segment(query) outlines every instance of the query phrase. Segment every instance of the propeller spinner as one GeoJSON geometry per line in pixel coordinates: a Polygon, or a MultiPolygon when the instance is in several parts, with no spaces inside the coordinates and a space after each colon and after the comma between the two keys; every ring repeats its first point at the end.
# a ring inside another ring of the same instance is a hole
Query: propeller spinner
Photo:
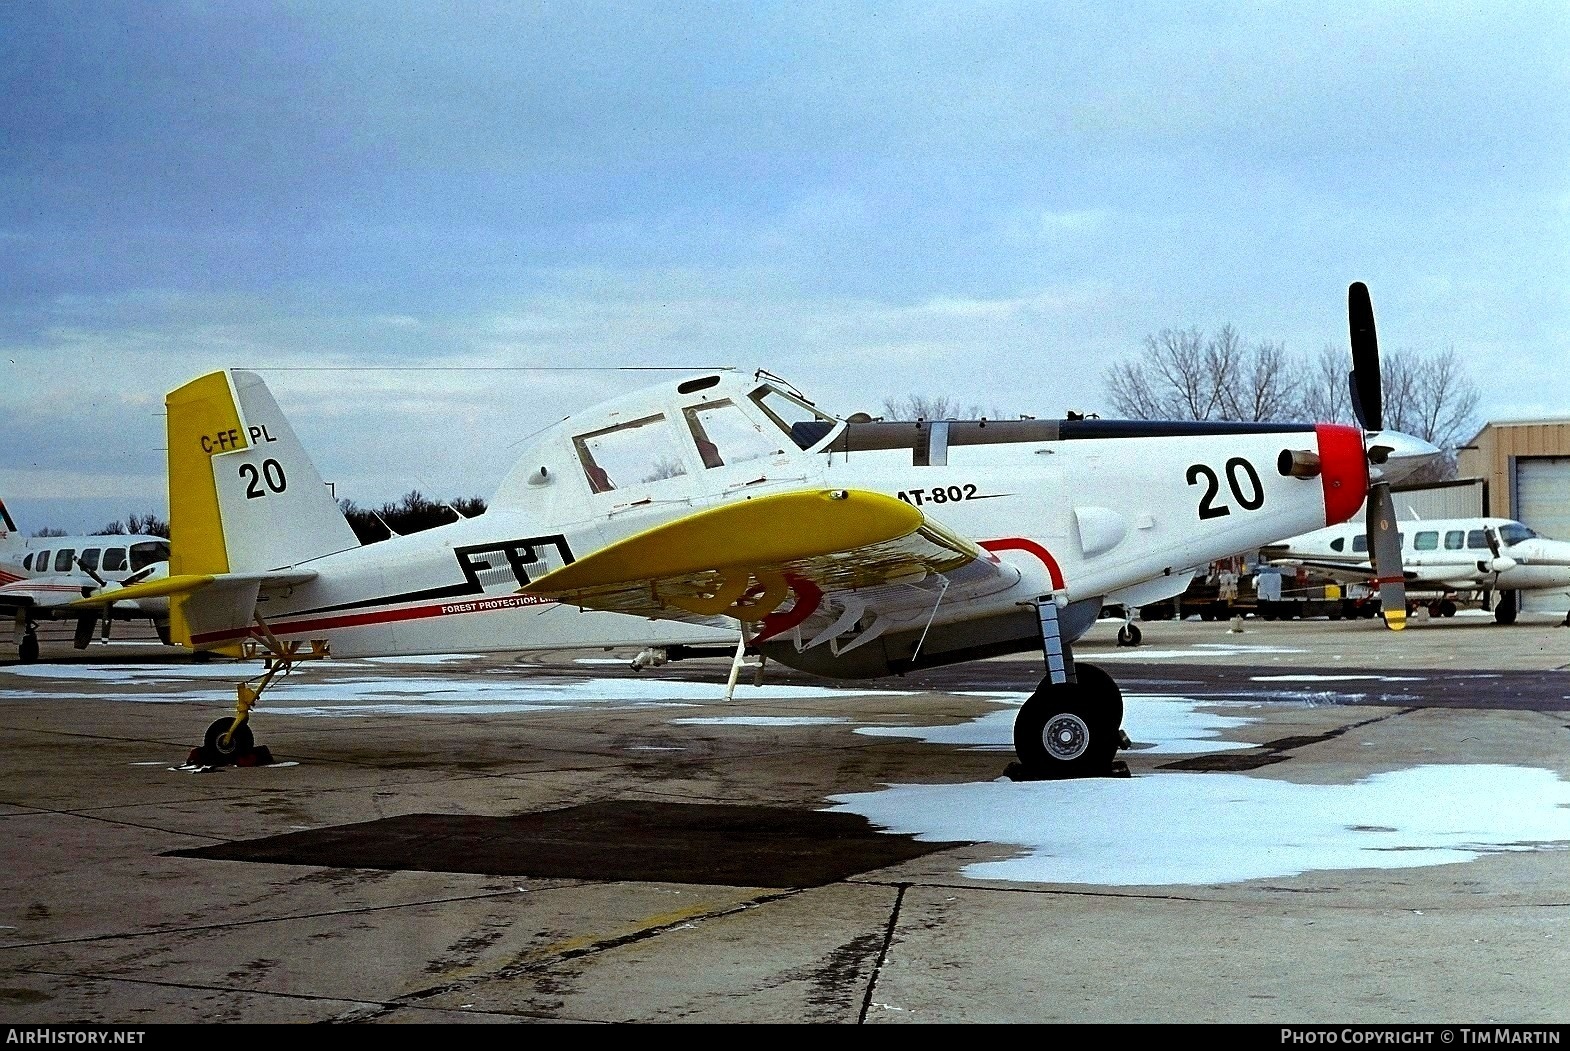
{"type": "MultiPolygon", "coordinates": [[[[1383,429],[1382,386],[1377,339],[1369,290],[1363,282],[1350,285],[1348,296],[1349,327],[1353,366],[1349,377],[1353,410],[1364,433],[1365,454],[1371,464],[1383,464],[1391,451],[1374,440],[1383,429]]],[[[1402,630],[1406,622],[1405,574],[1389,479],[1376,479],[1371,471],[1367,500],[1366,528],[1383,618],[1391,630],[1402,630]]]]}

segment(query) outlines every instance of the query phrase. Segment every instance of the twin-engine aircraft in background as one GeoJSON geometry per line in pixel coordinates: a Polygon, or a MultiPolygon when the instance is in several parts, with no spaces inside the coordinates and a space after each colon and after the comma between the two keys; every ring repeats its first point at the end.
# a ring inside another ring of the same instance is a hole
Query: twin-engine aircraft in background
{"type": "MultiPolygon", "coordinates": [[[[483,516],[361,547],[260,377],[232,369],[196,379],[167,396],[172,576],[128,592],[170,596],[174,640],[196,649],[266,657],[266,671],[240,688],[236,715],[209,726],[204,748],[219,758],[253,746],[250,710],[274,676],[309,657],[723,642],[744,651],[825,676],[860,679],[1017,652],[1041,652],[1046,672],[1016,717],[1014,743],[1026,777],[1106,775],[1124,737],[1122,693],[1107,673],[1072,658],[1072,645],[1110,604],[1143,605],[1181,594],[1198,566],[1352,516],[1370,491],[1428,461],[1438,450],[1411,436],[1341,425],[1067,420],[880,421],[832,416],[770,373],[711,372],[644,390],[570,417],[540,434],[506,478],[483,516]]],[[[1354,388],[1377,419],[1379,382],[1370,311],[1360,338],[1353,285],[1354,388]]]]}
{"type": "MultiPolygon", "coordinates": [[[[1517,619],[1517,592],[1560,592],[1570,598],[1570,542],[1548,538],[1515,520],[1493,517],[1405,520],[1399,530],[1406,588],[1444,593],[1484,591],[1490,598],[1496,622],[1509,625],[1517,619]]],[[[1277,565],[1307,567],[1346,582],[1368,583],[1375,575],[1366,534],[1346,526],[1332,526],[1264,547],[1260,556],[1277,565]]],[[[1442,597],[1429,607],[1444,615],[1455,613],[1454,599],[1442,597]]]]}
{"type": "Polygon", "coordinates": [[[19,661],[26,664],[39,660],[38,622],[45,620],[76,620],[75,647],[82,650],[92,641],[97,625],[102,624],[102,638],[109,639],[112,620],[149,620],[167,644],[169,640],[168,599],[157,594],[135,599],[114,599],[113,594],[124,586],[168,577],[169,542],[160,536],[115,534],[35,537],[22,537],[4,504],[0,502],[0,614],[14,618],[19,661]],[[83,608],[72,603],[88,595],[105,595],[106,602],[83,608]]]}

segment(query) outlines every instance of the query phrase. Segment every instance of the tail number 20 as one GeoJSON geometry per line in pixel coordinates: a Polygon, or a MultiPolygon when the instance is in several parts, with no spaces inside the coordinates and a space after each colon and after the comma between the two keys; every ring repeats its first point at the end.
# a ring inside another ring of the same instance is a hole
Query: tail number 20
{"type": "Polygon", "coordinates": [[[281,493],[285,491],[287,484],[283,468],[277,460],[269,458],[263,461],[259,471],[255,464],[243,463],[238,466],[238,474],[247,481],[245,495],[248,500],[266,496],[270,493],[281,493]]]}
{"type": "MultiPolygon", "coordinates": [[[[1226,462],[1225,471],[1229,488],[1234,499],[1244,510],[1257,510],[1264,503],[1264,492],[1259,476],[1250,462],[1242,457],[1233,457],[1226,462]]],[[[1216,499],[1220,492],[1220,481],[1214,469],[1205,464],[1193,464],[1187,468],[1186,476],[1189,486],[1198,485],[1203,478],[1206,489],[1200,501],[1198,511],[1201,520],[1230,515],[1231,509],[1225,502],[1217,503],[1216,499]]]]}

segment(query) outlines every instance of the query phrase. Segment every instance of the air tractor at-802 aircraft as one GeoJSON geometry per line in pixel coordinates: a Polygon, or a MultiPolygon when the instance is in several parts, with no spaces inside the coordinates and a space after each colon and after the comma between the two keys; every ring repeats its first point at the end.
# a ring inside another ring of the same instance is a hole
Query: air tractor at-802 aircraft
{"type": "MultiPolygon", "coordinates": [[[[139,592],[170,595],[174,639],[192,648],[265,658],[265,672],[240,687],[236,713],[209,726],[203,748],[219,757],[253,745],[251,709],[275,675],[306,658],[725,642],[737,650],[829,677],[863,679],[1017,652],[1040,652],[1044,672],[1015,719],[1014,742],[1021,769],[1030,777],[1105,775],[1125,743],[1121,691],[1104,671],[1073,659],[1073,644],[1112,603],[1134,608],[1182,593],[1197,566],[1341,520],[1438,452],[1422,440],[1379,430],[1379,369],[1366,288],[1350,290],[1355,390],[1367,425],[1066,420],[882,421],[837,418],[770,373],[711,372],[652,387],[574,415],[538,435],[479,517],[361,547],[261,378],[234,369],[199,377],[167,396],[173,574],[139,592]],[[217,434],[239,438],[238,448],[216,449],[217,434]]],[[[1405,604],[1385,610],[1391,627],[1401,627],[1405,604]]]]}

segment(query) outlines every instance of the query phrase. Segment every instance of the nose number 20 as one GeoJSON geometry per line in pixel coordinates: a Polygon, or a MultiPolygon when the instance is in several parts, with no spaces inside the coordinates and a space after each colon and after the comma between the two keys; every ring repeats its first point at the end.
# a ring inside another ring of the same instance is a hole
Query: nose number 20
{"type": "MultiPolygon", "coordinates": [[[[1231,495],[1244,510],[1257,510],[1264,504],[1264,491],[1259,477],[1251,462],[1241,457],[1234,457],[1226,461],[1224,470],[1231,495]]],[[[1226,516],[1232,513],[1227,502],[1216,502],[1221,490],[1220,480],[1216,471],[1206,464],[1197,463],[1187,467],[1186,478],[1190,487],[1203,482],[1206,488],[1198,506],[1198,516],[1202,520],[1226,516]]]]}

